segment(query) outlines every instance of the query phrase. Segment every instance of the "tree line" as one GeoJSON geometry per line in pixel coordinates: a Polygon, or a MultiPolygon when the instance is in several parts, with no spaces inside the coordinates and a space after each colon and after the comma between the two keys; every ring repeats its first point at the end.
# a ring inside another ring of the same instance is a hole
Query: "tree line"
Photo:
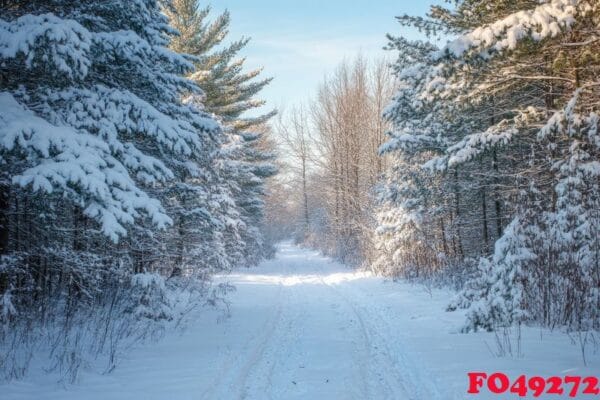
{"type": "Polygon", "coordinates": [[[260,77],[260,70],[246,71],[239,53],[248,43],[248,39],[225,43],[231,21],[228,11],[211,20],[210,11],[197,0],[158,1],[154,0],[116,1],[12,0],[0,2],[0,338],[0,376],[9,379],[25,375],[31,358],[47,356],[46,365],[72,380],[93,357],[106,359],[107,371],[113,368],[123,347],[154,334],[169,320],[175,321],[197,304],[219,302],[228,287],[210,285],[211,275],[237,267],[253,265],[272,252],[272,245],[263,234],[264,200],[267,180],[276,174],[274,149],[267,124],[274,111],[248,118],[245,113],[265,105],[256,95],[271,81],[260,77]]]}

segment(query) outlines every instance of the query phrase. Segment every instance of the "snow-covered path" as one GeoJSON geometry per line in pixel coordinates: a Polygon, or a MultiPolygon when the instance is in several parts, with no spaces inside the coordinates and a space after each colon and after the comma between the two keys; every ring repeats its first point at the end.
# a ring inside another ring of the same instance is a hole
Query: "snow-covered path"
{"type": "Polygon", "coordinates": [[[236,349],[227,349],[234,355],[220,359],[215,382],[204,394],[204,399],[395,399],[440,398],[435,390],[423,389],[429,385],[427,379],[418,373],[419,369],[405,357],[396,357],[398,342],[391,334],[384,317],[367,297],[354,284],[367,276],[352,272],[312,252],[304,251],[289,245],[283,245],[276,261],[266,262],[259,269],[246,271],[230,277],[240,290],[252,287],[251,292],[259,296],[245,303],[247,320],[239,331],[245,338],[244,345],[236,349]],[[268,292],[271,300],[263,302],[258,299],[268,292]]]}
{"type": "MultiPolygon", "coordinates": [[[[79,384],[65,388],[55,383],[57,377],[34,373],[24,381],[0,386],[0,399],[99,400],[262,400],[278,399],[341,400],[468,399],[466,373],[470,371],[500,371],[516,376],[523,374],[548,376],[565,374],[598,375],[600,364],[598,355],[590,355],[590,366],[583,367],[576,347],[563,335],[531,329],[523,331],[523,356],[495,358],[495,336],[487,333],[466,335],[454,333],[464,317],[459,313],[447,313],[442,310],[452,293],[437,290],[427,291],[418,286],[389,282],[365,273],[354,272],[313,252],[285,244],[280,247],[277,258],[252,269],[245,269],[219,279],[236,285],[237,291],[230,296],[232,316],[223,320],[215,310],[201,310],[183,334],[170,334],[159,342],[134,349],[111,375],[102,375],[90,372],[83,375],[79,384]]],[[[482,399],[498,398],[484,394],[473,398],[482,399]]]]}

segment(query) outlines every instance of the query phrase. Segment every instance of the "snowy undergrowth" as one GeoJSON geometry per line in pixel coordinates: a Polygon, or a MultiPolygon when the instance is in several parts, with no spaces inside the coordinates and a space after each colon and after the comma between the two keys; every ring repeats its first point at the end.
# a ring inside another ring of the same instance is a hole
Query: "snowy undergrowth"
{"type": "Polygon", "coordinates": [[[111,373],[127,353],[137,345],[155,342],[163,337],[165,333],[181,330],[186,326],[190,313],[196,309],[207,305],[226,313],[228,304],[224,296],[233,289],[231,286],[181,278],[166,279],[155,273],[134,274],[129,283],[88,301],[83,305],[61,300],[36,314],[18,317],[9,295],[5,294],[0,303],[4,311],[0,331],[0,381],[20,380],[31,374],[47,373],[54,379],[64,383],[75,383],[83,371],[102,373],[111,373]]]}

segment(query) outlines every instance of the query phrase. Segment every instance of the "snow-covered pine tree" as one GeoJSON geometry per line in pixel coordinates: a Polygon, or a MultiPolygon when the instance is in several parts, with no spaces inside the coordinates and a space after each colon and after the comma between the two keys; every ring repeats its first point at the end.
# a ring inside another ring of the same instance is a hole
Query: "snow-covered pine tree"
{"type": "Polygon", "coordinates": [[[436,140],[430,111],[417,97],[418,88],[423,80],[423,73],[426,69],[425,65],[410,71],[405,67],[423,62],[434,47],[422,42],[410,42],[400,38],[390,38],[392,46],[399,50],[400,56],[395,65],[400,87],[384,116],[393,123],[394,130],[389,133],[390,139],[380,149],[381,154],[394,153],[385,181],[381,183],[377,191],[377,201],[378,207],[376,211],[377,225],[374,242],[379,256],[372,267],[379,273],[408,277],[418,275],[426,268],[434,268],[438,263],[429,256],[438,252],[429,246],[433,243],[424,228],[431,221],[427,203],[435,189],[432,181],[420,167],[424,153],[436,151],[438,147],[436,140]]]}
{"type": "Polygon", "coordinates": [[[394,243],[394,261],[385,261],[385,253],[389,251],[390,244],[378,243],[383,248],[388,248],[376,264],[383,262],[394,266],[393,270],[406,276],[429,276],[455,261],[464,259],[466,243],[463,233],[466,220],[464,215],[468,189],[463,180],[474,181],[466,173],[455,168],[448,168],[441,173],[431,160],[443,155],[453,138],[470,128],[471,121],[467,113],[457,113],[455,103],[427,95],[427,86],[430,82],[432,68],[431,57],[438,50],[433,44],[420,41],[414,42],[401,38],[390,37],[390,48],[397,49],[400,55],[394,66],[395,73],[399,81],[399,89],[383,117],[393,123],[388,142],[381,147],[380,154],[392,154],[392,164],[380,193],[389,193],[379,199],[383,209],[377,211],[379,225],[376,231],[376,239],[390,240],[394,243]],[[391,214],[397,217],[390,220],[391,214]],[[389,232],[382,237],[380,233],[389,232]],[[398,241],[401,236],[404,240],[398,241]]]}
{"type": "MultiPolygon", "coordinates": [[[[469,284],[461,305],[475,304],[473,299],[482,299],[486,305],[478,315],[472,314],[471,327],[502,326],[527,319],[550,325],[568,325],[577,330],[588,329],[598,323],[593,309],[597,309],[597,282],[588,271],[597,271],[597,214],[598,178],[595,171],[599,158],[597,142],[597,74],[600,63],[597,57],[599,5],[596,1],[550,0],[539,2],[499,2],[460,1],[453,9],[433,8],[428,18],[401,17],[401,22],[415,26],[429,34],[448,33],[458,36],[428,58],[428,67],[421,74],[426,82],[416,89],[416,100],[437,104],[433,120],[446,121],[449,114],[458,114],[468,121],[458,131],[445,126],[439,130],[439,141],[444,147],[443,154],[434,157],[424,166],[445,173],[445,180],[453,179],[446,172],[457,167],[470,172],[482,185],[482,194],[492,193],[496,205],[497,235],[496,252],[490,260],[482,260],[480,280],[469,284]],[[513,221],[504,233],[501,221],[513,221]],[[523,192],[529,196],[515,196],[510,193],[523,192]]],[[[401,65],[399,74],[408,74],[419,67],[401,65]]],[[[472,207],[474,198],[462,192],[462,201],[472,207]]],[[[481,210],[485,221],[487,200],[483,196],[481,210]]],[[[393,137],[389,147],[398,147],[393,137]]]]}
{"type": "Polygon", "coordinates": [[[424,226],[429,220],[425,201],[427,189],[423,184],[424,180],[419,170],[411,170],[409,162],[402,162],[397,159],[393,159],[394,166],[387,172],[388,177],[377,190],[377,206],[376,213],[377,225],[374,242],[378,256],[372,266],[373,270],[378,273],[390,276],[410,278],[417,278],[428,273],[439,266],[441,261],[429,256],[438,254],[435,248],[431,248],[432,242],[424,226]]]}
{"type": "MultiPolygon", "coordinates": [[[[449,45],[447,51],[456,52],[454,45],[461,40],[459,53],[466,51],[458,58],[467,61],[484,53],[492,60],[488,62],[506,78],[497,88],[515,94],[514,82],[523,81],[523,86],[534,84],[541,89],[538,102],[519,101],[513,109],[518,110],[511,129],[519,135],[533,133],[530,138],[539,142],[531,145],[537,153],[530,156],[523,171],[541,185],[541,192],[554,200],[544,208],[536,207],[534,202],[521,204],[531,215],[530,220],[525,220],[516,246],[527,248],[536,256],[528,260],[512,260],[509,264],[494,259],[492,271],[504,268],[506,274],[510,271],[524,267],[528,269],[529,283],[521,295],[531,318],[550,325],[567,325],[577,330],[588,329],[597,324],[596,307],[598,299],[594,281],[586,271],[596,270],[598,263],[594,261],[594,251],[588,252],[589,247],[596,248],[598,240],[589,233],[598,228],[594,212],[590,212],[597,196],[597,177],[594,172],[598,154],[588,140],[593,140],[596,130],[595,113],[588,114],[598,98],[586,87],[585,80],[594,85],[597,79],[587,73],[597,68],[597,61],[589,57],[592,42],[578,41],[583,32],[589,32],[598,17],[598,5],[590,2],[553,1],[538,5],[521,5],[527,10],[517,14],[514,8],[504,8],[500,20],[476,29],[449,45]],[[505,31],[497,31],[495,38],[479,39],[499,26],[504,26],[505,31]],[[575,108],[581,92],[583,86],[587,105],[575,108]],[[539,122],[549,115],[553,115],[540,132],[539,122]],[[585,73],[577,67],[583,63],[587,65],[585,73]],[[517,63],[525,56],[529,63],[517,63]],[[561,103],[564,110],[554,111],[561,103]],[[571,99],[572,90],[576,90],[576,95],[571,99]],[[579,162],[586,166],[580,169],[579,162]]],[[[507,291],[515,291],[511,282],[505,282],[497,275],[488,277],[491,288],[501,286],[507,291]]],[[[479,136],[478,143],[490,143],[479,136]]],[[[488,294],[488,302],[494,298],[493,294],[488,294]]],[[[493,77],[486,73],[488,82],[493,77]]],[[[494,320],[499,323],[503,319],[499,317],[494,320]]]]}
{"type": "Polygon", "coordinates": [[[520,193],[518,203],[522,205],[514,218],[504,231],[502,236],[496,241],[493,255],[489,258],[481,258],[476,275],[448,308],[467,308],[467,320],[463,328],[464,332],[475,331],[482,329],[490,331],[521,324],[531,318],[533,302],[537,300],[531,296],[535,291],[527,287],[536,280],[535,271],[531,268],[532,262],[538,262],[538,256],[534,251],[545,249],[549,241],[542,228],[541,218],[541,194],[532,183],[529,188],[520,193]]]}
{"type": "MultiPolygon", "coordinates": [[[[95,335],[101,332],[90,325],[95,321],[107,323],[105,332],[110,332],[110,321],[123,316],[121,306],[132,299],[127,288],[135,284],[134,274],[161,272],[166,250],[157,240],[156,231],[166,229],[175,222],[166,211],[171,189],[189,176],[201,177],[216,173],[211,162],[221,143],[222,131],[219,123],[198,107],[181,101],[184,94],[201,94],[197,85],[182,76],[194,67],[185,57],[166,48],[174,32],[156,0],[117,1],[15,0],[0,4],[0,159],[2,166],[0,189],[0,293],[7,311],[16,310],[12,332],[39,341],[39,333],[58,334],[57,341],[67,353],[80,355],[71,345],[69,331],[79,323],[95,335]],[[17,328],[52,323],[57,318],[64,318],[63,330],[36,330],[38,337],[28,336],[32,330],[17,328]]],[[[57,369],[71,362],[55,351],[57,369]]],[[[208,210],[215,220],[221,217],[220,206],[208,210]]],[[[102,352],[104,341],[97,341],[95,351],[102,352]]],[[[8,359],[0,359],[3,368],[9,368],[8,359]]],[[[34,348],[23,338],[24,347],[34,348]]]]}
{"type": "Polygon", "coordinates": [[[599,117],[595,110],[598,98],[584,94],[585,89],[581,88],[576,90],[573,96],[563,109],[556,112],[539,133],[539,137],[552,151],[553,156],[549,161],[556,173],[555,196],[556,200],[553,208],[544,215],[547,222],[549,239],[553,245],[549,253],[554,292],[562,293],[554,318],[559,317],[561,322],[578,331],[597,330],[600,326],[598,306],[600,300],[598,289],[600,282],[600,190],[600,136],[598,130],[599,117]]]}
{"type": "MultiPolygon", "coordinates": [[[[184,34],[174,37],[171,45],[172,49],[195,56],[195,70],[189,77],[203,89],[205,95],[200,99],[206,110],[217,116],[223,123],[228,139],[223,143],[220,154],[220,171],[236,205],[241,223],[234,223],[238,228],[240,247],[232,243],[228,251],[234,265],[253,264],[260,260],[268,250],[260,229],[264,212],[265,182],[277,172],[272,162],[274,156],[265,139],[268,133],[268,128],[265,124],[276,112],[271,112],[254,117],[245,116],[246,112],[264,106],[264,101],[254,98],[272,79],[255,80],[261,72],[260,68],[246,73],[243,69],[244,58],[236,58],[238,54],[248,43],[249,39],[242,39],[228,45],[221,46],[228,32],[231,17],[227,11],[211,22],[206,21],[210,13],[210,8],[201,8],[199,0],[174,0],[172,8],[166,10],[174,27],[184,34]]],[[[231,232],[225,235],[233,236],[231,232]]]]}

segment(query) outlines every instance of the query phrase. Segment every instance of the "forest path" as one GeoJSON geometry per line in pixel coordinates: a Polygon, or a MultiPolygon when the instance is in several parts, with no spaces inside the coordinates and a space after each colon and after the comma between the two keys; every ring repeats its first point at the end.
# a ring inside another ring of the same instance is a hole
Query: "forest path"
{"type": "Polygon", "coordinates": [[[403,399],[440,398],[435,389],[422,393],[431,384],[403,353],[400,342],[381,308],[370,299],[363,286],[371,278],[367,273],[354,272],[314,252],[283,244],[274,260],[268,261],[256,268],[239,271],[227,277],[239,290],[238,301],[234,300],[233,310],[241,306],[245,310],[238,313],[249,323],[230,333],[245,336],[243,347],[227,349],[217,364],[217,377],[204,393],[205,400],[234,399],[403,399]]]}

